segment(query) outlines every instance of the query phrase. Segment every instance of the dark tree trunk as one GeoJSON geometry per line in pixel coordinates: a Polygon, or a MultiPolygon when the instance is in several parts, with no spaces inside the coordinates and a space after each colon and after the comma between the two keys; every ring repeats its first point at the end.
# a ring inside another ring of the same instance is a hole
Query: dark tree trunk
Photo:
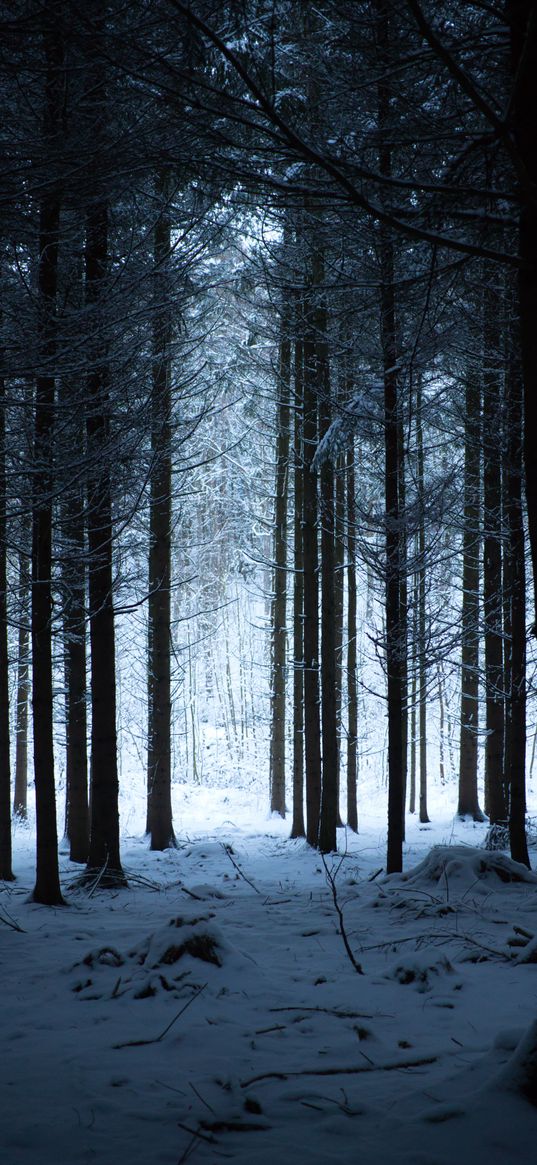
{"type": "Polygon", "coordinates": [[[274,529],[274,574],[271,616],[271,727],[270,750],[270,810],[285,818],[286,808],[285,783],[285,769],[287,637],[287,544],[290,423],[290,394],[291,350],[289,330],[289,313],[284,310],[282,315],[278,378],[275,502],[274,529]]]}
{"type": "Polygon", "coordinates": [[[313,465],[318,439],[318,409],[316,339],[314,330],[312,294],[310,289],[305,298],[304,347],[303,442],[304,464],[303,487],[303,599],[304,621],[304,728],[306,791],[306,836],[310,845],[317,846],[318,840],[321,794],[321,742],[319,664],[318,510],[317,497],[317,473],[313,465]]]}
{"type": "Polygon", "coordinates": [[[485,701],[486,711],[485,778],[488,813],[492,825],[506,824],[508,816],[508,794],[504,770],[505,730],[502,579],[502,472],[501,468],[502,448],[502,382],[497,351],[498,335],[497,290],[489,283],[484,290],[484,365],[483,388],[483,449],[484,453],[483,486],[484,561],[483,568],[483,604],[485,643],[485,701]]]}
{"type": "Polygon", "coordinates": [[[522,386],[517,364],[511,355],[507,379],[507,482],[506,499],[507,521],[507,547],[506,554],[509,564],[509,591],[507,597],[510,608],[510,639],[507,645],[510,658],[506,752],[509,793],[509,828],[511,857],[530,868],[525,823],[526,811],[526,660],[525,593],[525,542],[522,491],[523,467],[522,386]]]}
{"type": "MultiPolygon", "coordinates": [[[[38,289],[40,318],[40,361],[42,370],[36,378],[34,416],[32,530],[32,698],[37,847],[37,866],[33,900],[46,905],[63,904],[59,880],[53,737],[52,632],[52,490],[55,390],[55,379],[49,372],[55,353],[55,310],[57,290],[60,214],[60,197],[57,190],[51,188],[41,199],[39,221],[38,289]]],[[[54,4],[48,3],[43,13],[43,30],[46,65],[45,139],[52,142],[60,130],[63,95],[63,49],[54,4]]]]}
{"type": "Polygon", "coordinates": [[[421,379],[418,375],[416,390],[416,433],[417,455],[417,481],[419,520],[418,541],[419,568],[418,573],[418,634],[419,718],[419,819],[421,823],[429,823],[427,803],[427,696],[426,583],[425,491],[424,453],[423,440],[423,392],[421,379]]]}
{"type": "Polygon", "coordinates": [[[89,820],[87,742],[86,638],[84,505],[81,493],[76,493],[68,499],[64,511],[65,560],[63,570],[65,679],[66,699],[66,810],[65,833],[70,845],[70,860],[86,863],[89,850],[89,820]]]}
{"type": "MultiPolygon", "coordinates": [[[[155,282],[155,311],[153,323],[152,442],[152,465],[150,507],[148,676],[148,792],[147,821],[151,849],[160,851],[176,845],[172,819],[171,787],[171,575],[172,487],[171,415],[172,409],[171,386],[171,313],[170,290],[166,270],[171,251],[171,227],[169,213],[166,207],[156,222],[154,240],[155,282]]],[[[165,183],[160,182],[160,195],[166,197],[165,183]]]]}
{"type": "Polygon", "coordinates": [[[419,576],[416,572],[413,581],[412,614],[412,644],[411,667],[410,702],[411,707],[410,718],[410,772],[408,809],[410,814],[414,814],[416,810],[417,772],[417,746],[418,742],[417,721],[418,691],[418,647],[419,643],[418,624],[419,576]]]}
{"type": "MultiPolygon", "coordinates": [[[[402,521],[400,529],[400,636],[403,645],[401,667],[402,715],[401,732],[402,771],[402,804],[403,808],[402,835],[404,842],[406,829],[405,812],[408,772],[408,666],[407,653],[408,631],[408,582],[407,559],[407,536],[406,525],[402,521]]],[[[406,511],[406,463],[404,429],[404,412],[402,394],[398,391],[398,465],[399,511],[402,516],[406,511]]]]}
{"type": "Polygon", "coordinates": [[[109,414],[108,371],[102,337],[105,311],[103,302],[108,254],[108,212],[106,203],[100,200],[92,206],[88,214],[86,232],[86,299],[93,342],[93,363],[87,379],[87,440],[89,464],[87,518],[89,573],[88,579],[91,663],[91,815],[88,871],[103,870],[102,885],[122,884],[124,880],[120,859],[116,711],[115,642],[113,593],[110,418],[109,414]]]}
{"type": "MultiPolygon", "coordinates": [[[[115,623],[113,596],[113,534],[111,478],[115,453],[111,437],[110,372],[108,360],[108,316],[109,214],[106,177],[97,165],[91,172],[87,193],[85,255],[85,297],[88,343],[87,350],[88,368],[86,391],[88,595],[91,693],[91,747],[90,844],[87,867],[91,876],[98,869],[101,873],[101,885],[125,885],[120,856],[116,699],[115,623]]],[[[108,148],[106,74],[103,47],[106,12],[105,0],[95,0],[92,33],[87,43],[85,113],[98,158],[108,148]]]]}
{"type": "MultiPolygon", "coordinates": [[[[386,654],[388,725],[388,813],[387,872],[392,873],[402,870],[402,850],[404,835],[405,757],[405,732],[403,720],[406,714],[405,682],[406,666],[406,650],[402,604],[402,551],[401,470],[400,411],[394,277],[394,251],[392,237],[383,226],[379,244],[381,277],[380,316],[381,343],[384,374],[384,396],[386,553],[385,566],[386,654]]],[[[389,79],[390,43],[389,5],[383,0],[377,0],[377,43],[380,74],[377,86],[379,141],[379,171],[388,179],[391,174],[391,149],[389,133],[390,99],[391,95],[389,79]]]]}
{"type": "Polygon", "coordinates": [[[479,665],[479,585],[480,563],[481,427],[480,415],[481,403],[478,383],[470,378],[466,382],[465,409],[464,493],[463,536],[461,652],[461,693],[458,815],[462,817],[468,815],[479,821],[483,820],[478,798],[479,665]]]}
{"type": "MultiPolygon", "coordinates": [[[[319,847],[323,854],[337,850],[338,790],[337,684],[337,672],[335,610],[335,485],[333,463],[330,457],[323,461],[320,472],[321,524],[321,682],[322,736],[322,780],[319,831],[319,847]]],[[[331,422],[330,376],[326,335],[326,312],[320,311],[318,315],[318,381],[320,389],[320,438],[326,434],[331,422]]]]}
{"type": "Polygon", "coordinates": [[[356,571],[356,516],[355,493],[355,471],[354,448],[347,454],[346,473],[346,509],[348,558],[347,575],[347,654],[346,663],[348,708],[347,731],[347,824],[354,832],[358,831],[357,785],[358,767],[358,712],[357,689],[357,594],[356,571]]]}
{"type": "MultiPolygon", "coordinates": [[[[304,803],[304,660],[303,635],[303,541],[302,530],[303,508],[303,476],[304,472],[302,430],[303,372],[303,341],[298,335],[295,341],[294,370],[294,548],[293,615],[293,815],[291,831],[291,838],[305,836],[304,803]]],[[[296,332],[300,331],[301,321],[297,320],[296,332]]]]}
{"type": "Polygon", "coordinates": [[[537,608],[537,457],[535,451],[535,434],[537,430],[537,265],[537,203],[534,195],[537,184],[537,119],[535,112],[537,105],[537,23],[534,0],[507,0],[506,13],[511,29],[511,49],[513,84],[511,107],[511,121],[524,175],[524,185],[520,192],[521,200],[519,251],[522,262],[519,273],[519,304],[520,334],[524,391],[524,449],[525,483],[529,536],[533,573],[534,603],[534,620],[533,633],[537,634],[535,615],[537,608]]]}
{"type": "Polygon", "coordinates": [[[9,665],[8,642],[7,578],[7,519],[6,496],[6,422],[5,414],[6,404],[4,379],[0,371],[0,880],[13,880],[12,861],[10,739],[9,710],[9,665]]]}
{"type": "Polygon", "coordinates": [[[335,684],[336,706],[337,774],[337,794],[336,799],[337,827],[341,828],[344,824],[340,812],[342,720],[343,680],[344,597],[345,555],[345,533],[344,529],[346,500],[345,496],[346,482],[344,463],[340,457],[336,466],[335,477],[335,491],[334,572],[334,605],[335,661],[336,675],[335,684]]]}
{"type": "Polygon", "coordinates": [[[19,553],[19,620],[16,698],[16,720],[15,731],[16,739],[13,814],[23,820],[27,818],[28,760],[28,730],[30,675],[30,635],[28,601],[31,580],[30,560],[23,546],[19,553]]]}

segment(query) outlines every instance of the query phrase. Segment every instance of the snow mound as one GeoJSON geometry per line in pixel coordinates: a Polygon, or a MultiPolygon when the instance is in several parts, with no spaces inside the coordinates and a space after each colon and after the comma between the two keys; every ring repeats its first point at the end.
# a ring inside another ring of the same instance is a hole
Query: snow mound
{"type": "Polygon", "coordinates": [[[150,998],[165,991],[178,998],[199,985],[192,977],[198,974],[202,964],[205,979],[209,968],[222,969],[226,963],[233,974],[242,968],[246,960],[225,939],[219,927],[212,922],[213,914],[190,917],[176,916],[166,925],[148,935],[138,944],[124,954],[112,946],[105,946],[88,952],[72,969],[76,974],[71,989],[82,999],[118,998],[126,995],[138,1000],[150,998]]]}
{"type": "Polygon", "coordinates": [[[432,848],[427,855],[417,866],[405,873],[389,875],[384,881],[388,881],[391,885],[405,884],[416,888],[434,885],[446,888],[451,885],[454,889],[463,890],[479,887],[483,890],[497,887],[499,882],[504,884],[517,883],[537,883],[537,875],[502,853],[463,846],[447,846],[439,845],[432,848]]]}

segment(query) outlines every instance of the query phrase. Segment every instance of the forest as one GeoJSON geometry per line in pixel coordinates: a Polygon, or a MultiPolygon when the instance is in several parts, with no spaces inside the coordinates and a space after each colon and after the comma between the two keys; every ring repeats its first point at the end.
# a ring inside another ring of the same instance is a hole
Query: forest
{"type": "MultiPolygon", "coordinates": [[[[189,1084],[200,1110],[174,1121],[190,1139],[180,1148],[171,1135],[154,1161],[249,1159],[241,1132],[260,1132],[259,1161],[335,1162],[342,1121],[364,1121],[370,1164],[390,1161],[397,1122],[378,1141],[379,1097],[326,1099],[326,1091],[273,1093],[271,1116],[257,1095],[258,1082],[300,1076],[303,1034],[332,1048],[334,1016],[375,1071],[394,1074],[390,1104],[399,1104],[399,1073],[439,1061],[435,1100],[453,1095],[453,1064],[400,1032],[401,983],[416,995],[405,1021],[413,1032],[422,1003],[452,1012],[469,1026],[484,974],[491,1004],[479,1029],[486,1062],[468,1072],[480,1095],[473,1109],[428,1110],[424,1122],[447,1127],[421,1154],[416,1084],[409,1085],[404,1161],[443,1164],[459,1149],[453,1119],[476,1164],[511,1161],[495,1124],[485,1147],[473,1145],[481,1118],[498,1101],[498,1116],[519,1127],[518,1155],[535,1135],[537,1031],[528,1024],[528,971],[537,960],[533,898],[537,816],[532,816],[537,724],[535,695],[537,554],[537,22],[532,0],[130,0],[18,0],[0,4],[0,143],[0,940],[20,941],[37,991],[54,950],[38,955],[33,940],[46,927],[79,1010],[100,999],[101,1023],[130,1023],[132,999],[152,998],[160,1009],[154,1037],[111,1044],[114,1049],[154,1043],[150,1070],[175,1080],[167,1034],[175,1020],[163,1005],[180,999],[195,1044],[199,1010],[230,992],[261,993],[266,1011],[243,1016],[234,1054],[243,1065],[260,1032],[280,1032],[295,1068],[238,1070],[239,1080],[189,1084]],[[257,986],[248,959],[264,964],[276,931],[273,974],[286,992],[296,955],[286,927],[318,943],[322,964],[293,1007],[279,1008],[277,986],[257,986]],[[317,1113],[307,1148],[283,1149],[274,1132],[296,1127],[296,1103],[317,1113]],[[507,976],[517,980],[503,1034],[494,1029],[492,1005],[507,976]],[[398,919],[401,962],[386,971],[388,932],[398,919]],[[181,935],[169,945],[170,894],[181,935]],[[396,1049],[382,1000],[398,1015],[396,1049]],[[304,923],[314,898],[327,921],[304,923]],[[75,964],[72,944],[83,939],[87,954],[75,964]],[[255,946],[245,954],[243,924],[255,946]]],[[[73,1150],[73,1164],[148,1161],[143,1135],[112,1148],[112,1114],[72,1101],[85,1141],[73,1150]]],[[[28,1137],[9,1140],[9,1165],[51,1161],[66,1153],[47,1123],[55,1102],[49,1096],[28,1137]]],[[[217,1061],[237,1014],[215,1017],[217,1061]]],[[[63,1024],[59,987],[47,1003],[52,1025],[63,1024]]],[[[16,997],[20,967],[13,947],[7,975],[16,997]]],[[[142,1118],[155,1131],[163,1106],[155,1095],[155,1113],[142,1118]]],[[[19,1050],[21,1096],[29,1056],[19,1050]]]]}
{"type": "Polygon", "coordinates": [[[509,833],[512,857],[529,864],[524,828],[527,709],[526,529],[534,547],[535,458],[533,450],[535,158],[531,5],[435,5],[434,17],[418,4],[282,4],[82,6],[52,2],[17,5],[3,16],[2,365],[0,639],[0,870],[12,877],[10,816],[27,814],[28,768],[35,774],[37,853],[36,902],[58,902],[56,768],[61,767],[70,858],[121,882],[117,756],[127,731],[147,772],[147,831],[157,851],[174,843],[170,783],[179,769],[200,780],[200,716],[217,721],[238,760],[252,743],[266,749],[271,811],[282,815],[292,806],[291,833],[331,853],[341,820],[358,829],[357,778],[361,755],[376,755],[385,771],[388,804],[387,871],[401,870],[405,807],[427,821],[427,770],[458,773],[458,811],[509,833]],[[118,688],[127,653],[131,694],[120,702],[118,688]],[[371,728],[383,716],[387,722],[383,741],[371,728]]]}

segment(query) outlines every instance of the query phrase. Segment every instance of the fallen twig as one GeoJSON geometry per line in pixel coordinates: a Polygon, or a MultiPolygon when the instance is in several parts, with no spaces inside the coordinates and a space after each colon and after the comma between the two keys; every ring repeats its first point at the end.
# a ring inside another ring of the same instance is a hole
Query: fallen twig
{"type": "Polygon", "coordinates": [[[309,1069],[290,1071],[275,1071],[263,1073],[240,1082],[241,1088],[246,1088],[267,1079],[278,1079],[283,1080],[308,1076],[327,1076],[350,1075],[369,1073],[375,1071],[393,1071],[419,1067],[437,1062],[439,1056],[433,1056],[418,1057],[404,1061],[390,1061],[379,1064],[368,1063],[356,1066],[309,1069]]]}
{"type": "Polygon", "coordinates": [[[340,934],[348,957],[356,973],[360,975],[364,974],[362,967],[355,957],[349,942],[345,926],[343,914],[337,895],[336,876],[328,867],[324,854],[320,854],[321,858],[324,867],[326,879],[331,891],[335,910],[338,917],[340,934]]]}
{"type": "Polygon", "coordinates": [[[192,1130],[186,1125],[180,1122],[177,1122],[177,1127],[190,1134],[191,1138],[184,1152],[178,1160],[177,1165],[184,1165],[184,1164],[190,1156],[198,1140],[204,1141],[211,1145],[215,1143],[215,1137],[205,1135],[197,1130],[192,1130]]]}
{"type": "Polygon", "coordinates": [[[0,922],[12,929],[20,933],[26,933],[24,929],[8,912],[4,906],[0,915],[0,922]]]}
{"type": "MultiPolygon", "coordinates": [[[[106,872],[108,865],[108,858],[99,871],[94,881],[91,885],[88,891],[87,896],[89,898],[93,895],[96,890],[101,882],[106,872]]],[[[88,873],[89,876],[89,870],[88,873]]]]}
{"type": "Polygon", "coordinates": [[[354,1019],[363,1018],[367,1019],[382,1018],[393,1018],[392,1015],[385,1013],[378,1013],[372,1014],[340,1009],[336,1009],[318,1006],[292,1006],[290,1007],[272,1007],[268,1010],[273,1013],[294,1011],[303,1012],[317,1012],[336,1016],[341,1018],[354,1019]]]}
{"type": "Polygon", "coordinates": [[[120,1049],[125,1047],[150,1045],[161,1041],[178,1019],[201,993],[207,986],[207,982],[199,987],[166,1027],[157,1037],[149,1039],[132,1040],[113,1045],[113,1049],[120,1049]]]}
{"type": "Polygon", "coordinates": [[[230,847],[224,843],[222,843],[222,847],[237,872],[251,887],[256,893],[261,894],[261,892],[257,886],[246,876],[238,864],[234,859],[230,847]]]}

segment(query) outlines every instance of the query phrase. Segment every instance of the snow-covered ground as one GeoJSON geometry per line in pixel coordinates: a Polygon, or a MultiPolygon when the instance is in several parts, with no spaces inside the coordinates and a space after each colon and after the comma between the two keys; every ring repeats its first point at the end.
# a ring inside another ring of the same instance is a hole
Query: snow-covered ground
{"type": "Polygon", "coordinates": [[[385,793],[363,795],[360,835],[339,834],[340,855],[324,861],[303,842],[288,840],[289,824],[267,817],[264,792],[255,783],[249,788],[174,787],[178,851],[152,855],[143,840],[143,800],[125,792],[123,856],[131,888],[117,892],[73,889],[77,871],[62,854],[62,877],[69,908],[50,910],[27,902],[34,878],[32,829],[18,826],[15,838],[16,883],[2,887],[0,901],[0,961],[3,1049],[0,1072],[0,1144],[2,1165],[174,1165],[229,1160],[250,1165],[466,1165],[530,1165],[537,1145],[537,1034],[532,1030],[525,1050],[516,1045],[537,1018],[537,965],[527,948],[508,944],[537,932],[537,877],[511,881],[516,868],[485,862],[483,825],[453,821],[454,789],[439,790],[430,804],[431,827],[409,819],[404,876],[385,877],[385,793]],[[457,846],[449,855],[438,850],[420,867],[433,845],[457,846]],[[351,954],[346,951],[338,910],[351,954]]]}

